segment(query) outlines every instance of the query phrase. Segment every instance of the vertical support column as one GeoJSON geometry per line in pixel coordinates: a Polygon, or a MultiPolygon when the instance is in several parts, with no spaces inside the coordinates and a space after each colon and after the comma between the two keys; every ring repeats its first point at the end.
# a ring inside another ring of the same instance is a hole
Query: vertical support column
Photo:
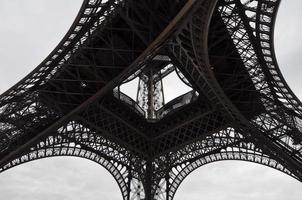
{"type": "Polygon", "coordinates": [[[171,199],[170,198],[170,181],[169,183],[170,177],[170,170],[173,170],[170,167],[170,157],[168,153],[166,156],[166,161],[167,163],[165,177],[164,176],[165,180],[165,185],[166,183],[165,194],[166,195],[165,198],[166,196],[165,200],[173,200],[171,199]]]}
{"type": "Polygon", "coordinates": [[[149,114],[147,114],[149,119],[153,119],[155,116],[154,99],[154,83],[153,70],[151,66],[150,72],[149,70],[147,75],[148,77],[148,81],[147,85],[148,89],[148,108],[147,113],[149,114]]]}
{"type": "Polygon", "coordinates": [[[152,197],[152,171],[153,173],[152,165],[152,161],[148,160],[146,164],[145,179],[145,184],[144,182],[145,188],[145,200],[153,200],[152,197]]]}
{"type": "Polygon", "coordinates": [[[162,96],[162,105],[166,104],[165,103],[165,97],[163,87],[163,81],[161,78],[160,83],[161,86],[160,89],[162,96]]]}
{"type": "Polygon", "coordinates": [[[169,175],[169,171],[167,171],[166,174],[165,178],[166,186],[166,192],[165,190],[166,194],[166,200],[171,200],[169,198],[170,186],[169,182],[170,176],[169,175]]]}
{"type": "Polygon", "coordinates": [[[130,168],[128,176],[127,189],[127,195],[126,200],[130,200],[131,192],[131,187],[132,175],[131,170],[130,168]]]}

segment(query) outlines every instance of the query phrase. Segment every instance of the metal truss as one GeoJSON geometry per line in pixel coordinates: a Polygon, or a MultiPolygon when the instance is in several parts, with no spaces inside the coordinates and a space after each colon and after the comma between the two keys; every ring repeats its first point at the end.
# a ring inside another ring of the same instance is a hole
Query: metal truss
{"type": "Polygon", "coordinates": [[[206,139],[196,143],[193,145],[189,145],[175,153],[173,153],[171,157],[174,162],[171,166],[168,174],[169,178],[170,189],[167,195],[169,197],[166,199],[173,199],[174,196],[179,186],[186,177],[192,172],[202,166],[213,162],[227,160],[238,160],[251,162],[256,163],[276,169],[289,175],[297,179],[298,178],[278,162],[272,159],[267,155],[260,149],[256,147],[253,143],[250,143],[248,138],[244,138],[241,134],[237,133],[233,128],[226,128],[226,129],[206,138],[206,139]]]}
{"type": "Polygon", "coordinates": [[[302,105],[287,85],[279,69],[273,47],[274,24],[280,0],[134,0],[85,0],[77,17],[70,30],[52,53],[31,73],[9,90],[0,96],[0,172],[29,161],[56,156],[74,156],[89,159],[101,165],[112,174],[120,188],[123,200],[172,200],[180,184],[194,170],[208,163],[224,160],[241,160],[261,164],[279,170],[302,182],[302,105]],[[182,81],[193,90],[165,104],[162,79],[174,70],[182,81]],[[136,78],[140,77],[137,100],[132,99],[120,91],[119,86],[136,78]]]}

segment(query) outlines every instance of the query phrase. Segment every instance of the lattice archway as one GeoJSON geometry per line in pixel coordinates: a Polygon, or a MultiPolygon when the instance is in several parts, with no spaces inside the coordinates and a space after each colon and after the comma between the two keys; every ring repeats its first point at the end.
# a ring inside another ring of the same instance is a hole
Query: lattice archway
{"type": "Polygon", "coordinates": [[[129,178],[129,171],[124,167],[105,158],[90,151],[74,147],[74,148],[67,147],[65,148],[58,148],[54,149],[52,148],[46,149],[42,149],[35,151],[33,151],[14,160],[12,162],[5,166],[0,171],[1,172],[5,171],[19,165],[27,163],[31,161],[41,160],[41,159],[53,157],[73,157],[86,159],[96,163],[102,166],[105,170],[109,172],[115,180],[120,190],[123,199],[127,199],[128,193],[127,189],[129,178]]]}
{"type": "Polygon", "coordinates": [[[77,156],[53,156],[51,157],[47,157],[20,164],[1,173],[0,183],[1,187],[0,191],[1,195],[4,199],[18,199],[22,196],[22,199],[35,199],[41,197],[55,199],[93,199],[103,197],[107,199],[123,200],[122,195],[120,192],[120,188],[111,172],[103,166],[96,162],[89,159],[77,156]]]}
{"type": "Polygon", "coordinates": [[[104,138],[98,135],[91,129],[86,127],[75,121],[71,121],[64,126],[58,129],[58,130],[37,143],[33,144],[29,149],[22,154],[17,156],[11,161],[2,167],[0,169],[0,173],[13,167],[32,161],[50,157],[58,157],[63,156],[84,158],[92,161],[104,167],[113,177],[116,181],[120,189],[123,199],[126,200],[130,194],[130,183],[133,189],[135,180],[132,177],[131,171],[128,160],[127,153],[124,149],[104,138]],[[83,142],[80,145],[79,142],[83,142]]]}
{"type": "Polygon", "coordinates": [[[246,149],[244,150],[239,148],[237,152],[232,150],[222,152],[205,156],[192,162],[183,163],[183,164],[173,167],[169,173],[170,178],[169,183],[170,181],[169,200],[173,199],[180,185],[190,174],[198,169],[203,166],[211,163],[225,161],[243,161],[247,162],[254,163],[264,166],[277,170],[298,180],[300,180],[295,176],[286,168],[276,161],[270,158],[266,155],[262,153],[258,152],[253,152],[248,153],[248,151],[253,151],[246,149]]]}
{"type": "Polygon", "coordinates": [[[274,199],[277,197],[283,199],[282,196],[295,199],[297,194],[299,195],[300,182],[290,176],[285,175],[285,174],[264,165],[246,161],[238,160],[221,160],[216,162],[208,163],[194,170],[183,180],[172,199],[179,200],[185,198],[191,199],[192,200],[201,198],[202,199],[218,199],[216,200],[225,199],[247,199],[252,196],[256,199],[274,199]]]}

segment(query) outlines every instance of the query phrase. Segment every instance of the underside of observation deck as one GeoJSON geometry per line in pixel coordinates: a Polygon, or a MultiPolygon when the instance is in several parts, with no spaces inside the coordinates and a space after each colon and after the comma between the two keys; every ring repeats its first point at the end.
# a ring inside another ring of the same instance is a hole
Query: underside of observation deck
{"type": "Polygon", "coordinates": [[[31,73],[9,90],[0,96],[0,172],[20,164],[42,158],[56,156],[75,156],[87,158],[100,164],[112,174],[120,187],[123,199],[172,200],[178,187],[187,175],[202,165],[219,160],[243,160],[257,163],[274,168],[302,181],[302,136],[301,131],[302,105],[287,85],[281,74],[274,54],[273,43],[274,24],[280,0],[85,0],[77,17],[69,31],[54,51],[31,73]],[[167,102],[165,96],[165,85],[163,79],[173,73],[177,74],[177,79],[188,87],[189,91],[167,102]],[[134,80],[137,80],[136,98],[129,97],[120,87],[134,80]]]}

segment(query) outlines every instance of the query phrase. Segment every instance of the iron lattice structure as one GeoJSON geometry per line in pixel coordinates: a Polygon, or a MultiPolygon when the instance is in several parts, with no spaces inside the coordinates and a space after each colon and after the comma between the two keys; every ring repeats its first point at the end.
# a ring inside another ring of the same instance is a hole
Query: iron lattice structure
{"type": "Polygon", "coordinates": [[[136,199],[157,200],[172,200],[177,189],[186,176],[199,167],[208,163],[223,160],[243,160],[257,163],[274,168],[302,181],[302,136],[301,132],[302,104],[289,88],[279,70],[274,51],[274,25],[280,0],[85,0],[71,28],[55,50],[31,73],[13,87],[0,96],[0,172],[26,162],[52,156],[77,156],[92,160],[100,164],[114,176],[120,188],[124,200],[136,199]],[[165,104],[162,79],[173,71],[177,73],[180,79],[193,90],[165,104]],[[120,85],[139,76],[139,85],[137,99],[132,99],[120,91],[120,85]]]}

